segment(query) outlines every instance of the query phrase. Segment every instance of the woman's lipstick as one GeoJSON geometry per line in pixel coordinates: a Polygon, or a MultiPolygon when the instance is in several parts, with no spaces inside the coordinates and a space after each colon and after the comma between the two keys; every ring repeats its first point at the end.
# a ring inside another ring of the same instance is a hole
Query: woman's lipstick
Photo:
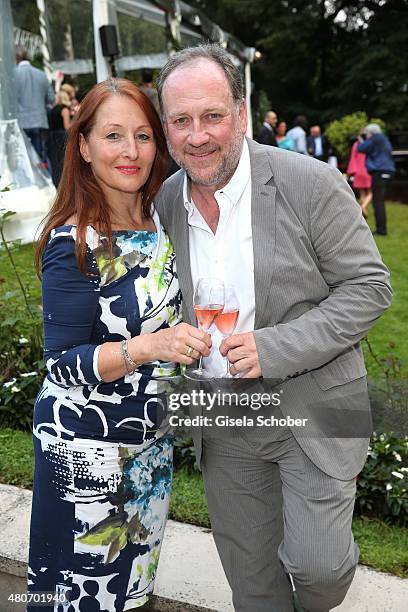
{"type": "Polygon", "coordinates": [[[137,166],[127,166],[129,165],[123,165],[119,166],[114,167],[120,172],[123,174],[128,175],[134,175],[138,173],[141,169],[141,167],[137,166]]]}

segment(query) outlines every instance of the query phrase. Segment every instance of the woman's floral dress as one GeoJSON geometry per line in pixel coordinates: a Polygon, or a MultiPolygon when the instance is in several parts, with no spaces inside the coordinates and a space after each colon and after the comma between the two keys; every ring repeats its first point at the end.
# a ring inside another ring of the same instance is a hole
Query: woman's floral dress
{"type": "Polygon", "coordinates": [[[36,401],[34,412],[35,469],[28,578],[29,592],[66,592],[70,603],[46,608],[71,612],[120,612],[142,607],[152,593],[167,514],[172,472],[172,440],[163,409],[167,378],[177,374],[176,363],[147,362],[134,373],[110,383],[102,382],[97,365],[100,346],[106,342],[115,342],[176,325],[181,319],[181,304],[172,246],[155,213],[156,231],[114,231],[113,257],[111,261],[106,241],[91,227],[87,228],[87,277],[78,270],[75,255],[76,226],[68,225],[53,230],[43,257],[43,302],[45,357],[48,373],[36,401]]]}

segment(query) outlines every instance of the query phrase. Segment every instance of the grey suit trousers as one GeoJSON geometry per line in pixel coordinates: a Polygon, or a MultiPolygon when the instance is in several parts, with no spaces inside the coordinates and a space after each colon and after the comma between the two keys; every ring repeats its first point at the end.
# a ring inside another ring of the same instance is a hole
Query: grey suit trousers
{"type": "Polygon", "coordinates": [[[286,573],[291,573],[301,606],[310,611],[326,611],[342,602],[352,581],[358,561],[359,552],[351,531],[356,484],[354,479],[346,481],[333,478],[317,468],[302,450],[289,430],[283,430],[280,440],[270,441],[270,436],[259,436],[259,428],[229,429],[229,435],[221,440],[210,435],[204,436],[202,469],[214,537],[223,566],[233,594],[233,604],[236,612],[293,612],[292,590],[286,573]]]}

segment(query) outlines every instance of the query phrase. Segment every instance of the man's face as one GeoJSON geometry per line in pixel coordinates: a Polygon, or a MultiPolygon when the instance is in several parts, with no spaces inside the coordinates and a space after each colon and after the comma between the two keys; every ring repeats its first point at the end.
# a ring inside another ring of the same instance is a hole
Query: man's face
{"type": "Polygon", "coordinates": [[[162,99],[164,115],[164,127],[170,153],[175,160],[187,173],[193,183],[221,188],[230,180],[239,162],[247,123],[246,110],[244,102],[239,108],[234,104],[228,81],[221,68],[211,60],[199,59],[174,70],[166,80],[163,88],[162,99]]]}
{"type": "Polygon", "coordinates": [[[321,133],[320,127],[318,126],[312,126],[311,129],[311,136],[314,137],[319,137],[321,133]]]}
{"type": "Polygon", "coordinates": [[[267,122],[273,127],[275,127],[277,123],[277,115],[273,112],[271,112],[267,114],[267,122]]]}

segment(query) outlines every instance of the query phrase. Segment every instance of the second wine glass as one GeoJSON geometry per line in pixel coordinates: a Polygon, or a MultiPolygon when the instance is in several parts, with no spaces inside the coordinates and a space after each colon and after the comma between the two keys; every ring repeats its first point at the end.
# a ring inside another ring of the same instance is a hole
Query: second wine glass
{"type": "MultiPolygon", "coordinates": [[[[225,293],[224,308],[221,314],[218,315],[214,322],[218,330],[220,331],[224,338],[231,336],[235,329],[238,320],[239,312],[239,302],[235,291],[232,286],[227,285],[225,288],[225,293]]],[[[230,363],[227,357],[227,371],[225,375],[226,378],[233,378],[233,376],[230,372],[230,363]]]]}
{"type": "MultiPolygon", "coordinates": [[[[223,310],[224,306],[225,290],[223,281],[218,279],[206,278],[200,278],[196,285],[193,300],[193,306],[197,319],[199,329],[208,332],[211,326],[223,310]]],[[[202,368],[202,356],[200,356],[198,367],[193,369],[187,368],[185,372],[185,377],[198,380],[212,377],[202,368]]]]}

